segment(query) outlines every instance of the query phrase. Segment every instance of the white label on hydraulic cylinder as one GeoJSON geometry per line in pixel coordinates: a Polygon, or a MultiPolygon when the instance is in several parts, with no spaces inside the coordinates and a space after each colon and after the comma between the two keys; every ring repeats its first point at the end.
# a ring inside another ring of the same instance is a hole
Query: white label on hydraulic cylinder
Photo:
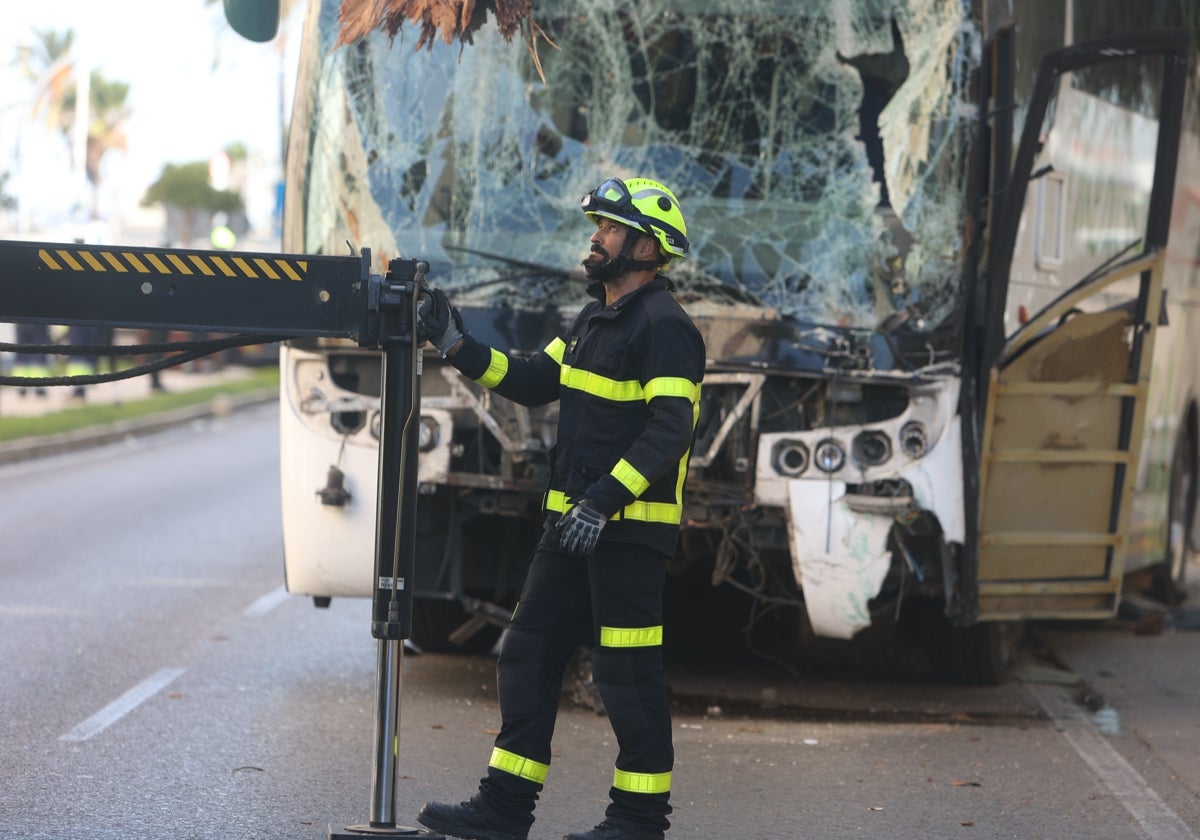
{"type": "Polygon", "coordinates": [[[383,590],[405,590],[405,578],[380,577],[377,584],[377,588],[383,590]]]}

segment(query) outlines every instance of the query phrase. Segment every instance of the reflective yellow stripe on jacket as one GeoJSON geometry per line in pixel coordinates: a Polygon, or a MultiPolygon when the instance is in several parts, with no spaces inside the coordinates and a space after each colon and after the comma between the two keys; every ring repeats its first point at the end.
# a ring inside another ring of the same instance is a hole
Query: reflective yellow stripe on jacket
{"type": "Polygon", "coordinates": [[[490,364],[482,376],[474,381],[486,388],[493,388],[503,380],[508,371],[508,357],[501,351],[492,348],[490,352],[490,364]]]}
{"type": "Polygon", "coordinates": [[[650,481],[647,479],[622,457],[612,471],[612,475],[636,497],[640,496],[650,485],[650,481]]]}
{"type": "MultiPolygon", "coordinates": [[[[494,388],[504,379],[508,372],[509,366],[509,359],[502,351],[490,347],[490,359],[489,366],[481,376],[474,380],[478,384],[487,388],[494,388]]],[[[561,338],[555,338],[544,348],[544,352],[561,366],[566,346],[561,338]]]]}
{"type": "MultiPolygon", "coordinates": [[[[613,521],[624,519],[664,524],[680,524],[683,506],[677,503],[634,501],[609,518],[613,521]]],[[[545,510],[561,513],[566,513],[571,507],[562,491],[552,490],[547,492],[545,510]]]]}
{"type": "Polygon", "coordinates": [[[675,377],[662,377],[651,380],[644,388],[638,380],[615,380],[592,372],[561,365],[560,384],[599,398],[620,402],[650,400],[658,396],[679,397],[687,399],[693,403],[698,403],[700,385],[683,378],[675,377]]]}
{"type": "Polygon", "coordinates": [[[555,338],[544,348],[543,352],[549,356],[556,362],[561,365],[565,354],[566,346],[565,342],[560,338],[555,338]]]}

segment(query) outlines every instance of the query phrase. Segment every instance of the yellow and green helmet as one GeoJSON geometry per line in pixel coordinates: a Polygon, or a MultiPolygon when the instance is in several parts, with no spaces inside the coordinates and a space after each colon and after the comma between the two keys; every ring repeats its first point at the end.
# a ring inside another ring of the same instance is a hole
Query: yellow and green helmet
{"type": "Polygon", "coordinates": [[[686,234],[686,223],[677,199],[670,189],[659,182],[645,178],[636,178],[625,181],[611,177],[582,198],[582,210],[592,222],[599,226],[601,217],[619,222],[656,238],[662,254],[667,260],[685,258],[690,246],[686,234]]]}

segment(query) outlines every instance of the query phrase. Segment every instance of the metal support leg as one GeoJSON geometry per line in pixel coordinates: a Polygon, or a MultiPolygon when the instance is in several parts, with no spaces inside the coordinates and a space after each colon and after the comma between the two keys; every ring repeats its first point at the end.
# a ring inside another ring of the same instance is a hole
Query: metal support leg
{"type": "Polygon", "coordinates": [[[403,686],[403,647],[401,642],[394,640],[378,640],[377,688],[375,714],[374,760],[370,822],[372,826],[395,826],[395,788],[400,706],[400,697],[403,686]]]}
{"type": "Polygon", "coordinates": [[[341,830],[329,829],[329,840],[351,840],[366,837],[415,837],[424,840],[442,840],[442,835],[432,833],[425,829],[396,825],[395,803],[396,766],[400,712],[400,699],[403,688],[403,645],[400,640],[382,639],[377,642],[378,650],[374,742],[374,763],[372,779],[372,795],[369,824],[349,826],[341,830]]]}
{"type": "MultiPolygon", "coordinates": [[[[329,840],[382,836],[419,837],[425,840],[442,840],[442,836],[423,829],[395,825],[396,762],[398,758],[400,705],[403,676],[403,640],[410,635],[415,547],[417,430],[419,410],[419,359],[410,327],[407,341],[399,340],[384,344],[376,530],[376,559],[372,633],[378,641],[373,781],[369,824],[351,826],[339,832],[330,827],[329,840]]],[[[411,287],[395,286],[384,291],[383,299],[397,305],[399,333],[403,334],[406,320],[411,323],[415,310],[404,306],[406,293],[415,301],[411,287]]]]}

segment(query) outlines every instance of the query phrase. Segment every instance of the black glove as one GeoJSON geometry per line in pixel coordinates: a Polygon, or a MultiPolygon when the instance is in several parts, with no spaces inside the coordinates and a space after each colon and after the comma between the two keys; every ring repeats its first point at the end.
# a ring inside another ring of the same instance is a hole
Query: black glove
{"type": "Polygon", "coordinates": [[[416,333],[419,342],[430,341],[444,358],[450,348],[463,337],[464,329],[460,313],[450,302],[445,292],[438,288],[428,288],[422,301],[418,308],[416,333]]]}
{"type": "Polygon", "coordinates": [[[594,507],[593,503],[585,498],[581,500],[557,521],[556,528],[559,533],[560,544],[569,554],[586,557],[591,555],[595,550],[601,531],[607,522],[607,517],[594,507]]]}

